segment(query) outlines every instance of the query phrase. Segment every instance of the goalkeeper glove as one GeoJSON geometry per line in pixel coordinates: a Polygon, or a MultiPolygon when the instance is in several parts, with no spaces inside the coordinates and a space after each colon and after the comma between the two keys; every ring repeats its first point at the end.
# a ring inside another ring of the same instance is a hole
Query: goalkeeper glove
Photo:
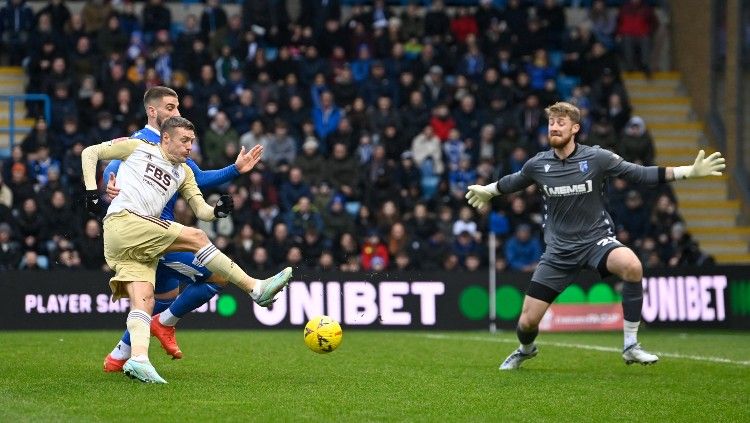
{"type": "Polygon", "coordinates": [[[707,157],[706,158],[704,150],[700,150],[693,165],[687,166],[681,166],[673,168],[675,180],[712,176],[721,176],[723,172],[720,172],[726,168],[725,161],[720,152],[715,152],[707,157]]]}
{"type": "Polygon", "coordinates": [[[487,185],[472,185],[468,187],[468,191],[465,197],[470,205],[480,210],[489,204],[490,200],[495,196],[500,195],[500,193],[495,182],[487,185]]]}
{"type": "Polygon", "coordinates": [[[84,200],[84,204],[86,211],[90,214],[94,216],[98,215],[101,211],[101,201],[100,196],[98,190],[87,190],[85,194],[84,200]]]}
{"type": "Polygon", "coordinates": [[[216,218],[223,218],[228,217],[231,213],[234,207],[233,200],[232,196],[224,194],[226,195],[221,195],[214,208],[214,214],[216,218]]]}

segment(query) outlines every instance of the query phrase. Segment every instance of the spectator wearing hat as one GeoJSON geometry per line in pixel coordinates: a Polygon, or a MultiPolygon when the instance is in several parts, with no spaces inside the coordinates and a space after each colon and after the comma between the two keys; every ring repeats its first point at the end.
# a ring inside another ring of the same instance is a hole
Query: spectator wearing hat
{"type": "Polygon", "coordinates": [[[634,116],[629,120],[618,145],[618,152],[625,160],[646,166],[653,165],[655,156],[653,139],[647,130],[645,122],[640,116],[634,116]]]}
{"type": "Polygon", "coordinates": [[[318,141],[313,137],[308,137],[302,145],[302,149],[301,154],[297,155],[293,163],[295,167],[299,168],[311,185],[315,186],[322,180],[325,167],[325,159],[318,153],[318,141]]]}
{"type": "Polygon", "coordinates": [[[534,270],[543,252],[538,238],[532,237],[531,228],[528,224],[520,224],[516,229],[514,234],[507,242],[505,246],[505,255],[509,268],[513,270],[528,272],[534,270]]]}
{"type": "Polygon", "coordinates": [[[381,240],[379,232],[374,229],[369,231],[365,240],[361,248],[360,260],[362,265],[362,270],[367,271],[377,271],[387,269],[390,260],[387,247],[381,240]]]}
{"type": "Polygon", "coordinates": [[[8,184],[13,194],[13,208],[17,208],[21,206],[26,199],[32,199],[36,197],[36,192],[33,183],[31,183],[28,174],[27,166],[21,162],[16,162],[12,164],[11,171],[11,179],[8,184]]]}

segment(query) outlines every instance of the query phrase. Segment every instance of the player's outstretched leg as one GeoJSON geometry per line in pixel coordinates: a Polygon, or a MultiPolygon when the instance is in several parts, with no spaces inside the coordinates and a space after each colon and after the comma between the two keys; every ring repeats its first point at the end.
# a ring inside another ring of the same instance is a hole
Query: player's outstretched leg
{"type": "Polygon", "coordinates": [[[519,325],[516,332],[521,345],[512,353],[506,358],[499,368],[501,370],[509,370],[518,369],[524,361],[535,357],[538,353],[538,349],[534,342],[534,340],[538,334],[538,328],[531,331],[523,331],[519,325]]]}
{"type": "Polygon", "coordinates": [[[279,292],[288,284],[292,276],[292,267],[287,267],[272,277],[262,280],[257,280],[255,285],[249,294],[254,301],[259,305],[263,307],[268,307],[272,305],[275,300],[274,297],[279,292]]]}
{"type": "Polygon", "coordinates": [[[274,277],[264,280],[257,280],[246,274],[241,268],[209,241],[206,233],[196,228],[183,227],[180,235],[168,249],[167,252],[178,251],[190,251],[195,253],[195,260],[196,264],[207,268],[214,274],[218,275],[235,285],[251,296],[255,302],[264,307],[269,307],[273,302],[275,295],[285,287],[291,278],[291,268],[285,269],[274,277]]]}
{"type": "MultiPolygon", "coordinates": [[[[118,343],[110,353],[105,357],[103,367],[104,372],[122,372],[124,365],[131,355],[131,343],[129,331],[126,329],[118,343]]],[[[171,305],[174,300],[172,299],[156,299],[155,301],[153,313],[158,314],[167,309],[171,305]]]]}

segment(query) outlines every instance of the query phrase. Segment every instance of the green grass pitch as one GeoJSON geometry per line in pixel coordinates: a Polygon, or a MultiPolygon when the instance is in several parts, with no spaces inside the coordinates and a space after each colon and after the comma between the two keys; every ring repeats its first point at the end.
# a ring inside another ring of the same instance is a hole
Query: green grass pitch
{"type": "Polygon", "coordinates": [[[563,422],[567,421],[750,422],[750,336],[747,332],[642,330],[640,341],[650,350],[665,353],[656,366],[624,365],[618,351],[622,337],[621,333],[543,334],[539,337],[540,354],[518,371],[500,372],[496,367],[516,346],[515,335],[509,331],[493,335],[481,332],[391,332],[345,329],[342,348],[328,355],[316,355],[305,348],[300,331],[177,331],[185,359],[171,362],[152,337],[151,360],[169,384],[157,386],[132,381],[120,374],[104,374],[101,369],[103,359],[120,333],[113,331],[4,332],[0,334],[0,422],[35,421],[341,421],[348,422],[371,421],[563,422]]]}

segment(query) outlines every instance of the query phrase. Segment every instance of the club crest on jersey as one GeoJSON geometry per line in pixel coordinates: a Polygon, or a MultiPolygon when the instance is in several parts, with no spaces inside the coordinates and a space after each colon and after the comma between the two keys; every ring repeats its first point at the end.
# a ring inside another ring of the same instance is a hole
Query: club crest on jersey
{"type": "Polygon", "coordinates": [[[579,162],[579,168],[582,173],[584,173],[588,172],[589,168],[588,166],[588,162],[584,160],[585,161],[579,162]]]}
{"type": "Polygon", "coordinates": [[[551,164],[546,164],[545,163],[544,168],[546,174],[549,170],[551,166],[549,165],[551,164]]]}

